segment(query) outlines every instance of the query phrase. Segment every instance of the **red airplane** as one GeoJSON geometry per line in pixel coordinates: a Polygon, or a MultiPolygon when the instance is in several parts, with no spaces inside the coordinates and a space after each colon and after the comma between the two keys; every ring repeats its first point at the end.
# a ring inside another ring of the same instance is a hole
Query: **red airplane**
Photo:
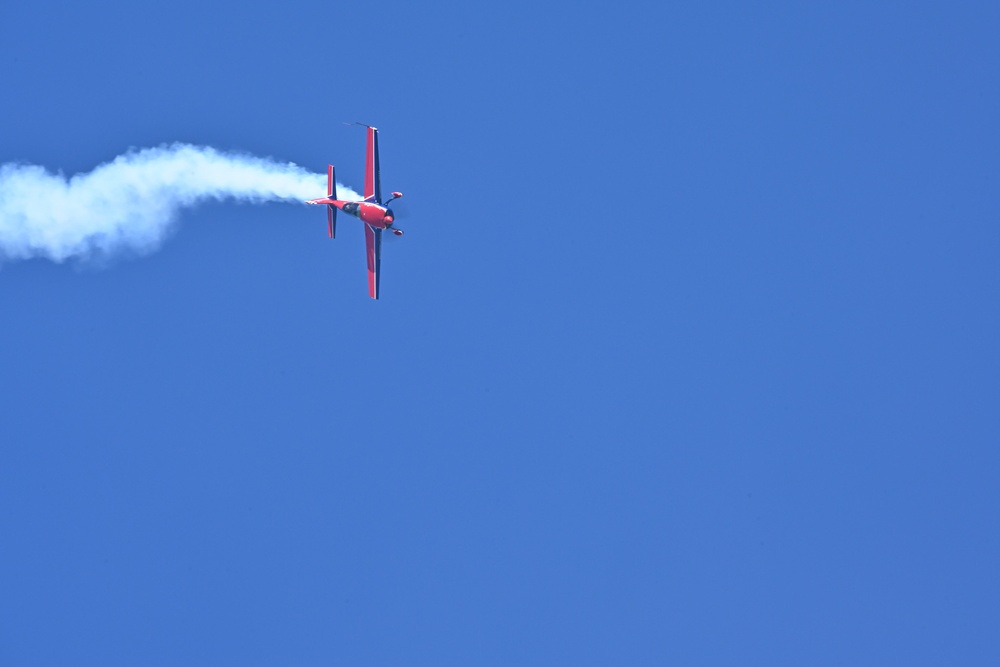
{"type": "Polygon", "coordinates": [[[337,211],[340,210],[365,222],[365,231],[369,289],[370,296],[374,299],[379,299],[381,244],[383,230],[388,230],[397,236],[403,236],[403,231],[393,227],[394,213],[388,206],[391,201],[404,195],[400,192],[392,192],[390,198],[383,203],[381,196],[378,141],[378,129],[365,125],[368,129],[364,197],[361,201],[346,201],[337,199],[334,165],[328,165],[328,196],[306,201],[307,204],[328,205],[328,232],[330,239],[335,237],[337,211]]]}

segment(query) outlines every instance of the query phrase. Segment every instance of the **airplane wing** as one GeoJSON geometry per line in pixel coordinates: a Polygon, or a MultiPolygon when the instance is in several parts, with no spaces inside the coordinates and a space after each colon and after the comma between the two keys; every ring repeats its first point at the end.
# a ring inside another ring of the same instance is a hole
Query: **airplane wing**
{"type": "Polygon", "coordinates": [[[365,224],[365,232],[369,290],[370,296],[374,299],[379,299],[379,287],[380,269],[382,230],[365,224]]]}
{"type": "Polygon", "coordinates": [[[368,126],[364,196],[366,200],[373,196],[375,203],[382,204],[380,181],[378,138],[378,132],[377,128],[368,126]]]}

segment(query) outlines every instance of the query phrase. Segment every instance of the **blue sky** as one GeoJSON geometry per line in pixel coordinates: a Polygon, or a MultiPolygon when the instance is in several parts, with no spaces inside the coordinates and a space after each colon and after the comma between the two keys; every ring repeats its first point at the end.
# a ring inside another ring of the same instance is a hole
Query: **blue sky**
{"type": "Polygon", "coordinates": [[[187,210],[160,251],[103,265],[25,261],[0,267],[0,663],[14,665],[994,664],[998,659],[998,377],[1000,52],[992,3],[847,3],[810,9],[797,3],[614,3],[605,7],[516,2],[490,8],[462,3],[276,3],[271,7],[178,2],[6,3],[0,10],[0,162],[23,161],[76,174],[134,148],[181,140],[293,161],[319,172],[332,160],[346,185],[362,186],[364,132],[339,123],[358,120],[380,126],[384,188],[406,192],[405,238],[385,241],[381,302],[367,297],[362,231],[344,219],[329,242],[323,212],[299,205],[214,203],[187,210]]]}

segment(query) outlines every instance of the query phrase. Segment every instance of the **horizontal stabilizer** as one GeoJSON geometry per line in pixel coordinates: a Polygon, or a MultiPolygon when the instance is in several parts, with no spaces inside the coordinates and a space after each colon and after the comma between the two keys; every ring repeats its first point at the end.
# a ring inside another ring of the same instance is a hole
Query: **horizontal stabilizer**
{"type": "MultiPolygon", "coordinates": [[[[328,204],[328,234],[331,239],[335,238],[337,215],[337,207],[328,204]]],[[[330,199],[337,200],[336,191],[335,169],[333,165],[328,165],[328,183],[327,194],[330,199]]]]}

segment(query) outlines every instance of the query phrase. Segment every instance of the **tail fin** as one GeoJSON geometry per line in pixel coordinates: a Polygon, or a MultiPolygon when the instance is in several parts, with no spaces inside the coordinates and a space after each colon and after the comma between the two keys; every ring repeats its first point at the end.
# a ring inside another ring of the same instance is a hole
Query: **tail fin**
{"type": "MultiPolygon", "coordinates": [[[[335,238],[337,211],[336,206],[328,205],[328,234],[330,238],[335,238]]],[[[328,197],[332,199],[337,199],[336,192],[336,184],[334,166],[328,164],[328,197]]]]}

